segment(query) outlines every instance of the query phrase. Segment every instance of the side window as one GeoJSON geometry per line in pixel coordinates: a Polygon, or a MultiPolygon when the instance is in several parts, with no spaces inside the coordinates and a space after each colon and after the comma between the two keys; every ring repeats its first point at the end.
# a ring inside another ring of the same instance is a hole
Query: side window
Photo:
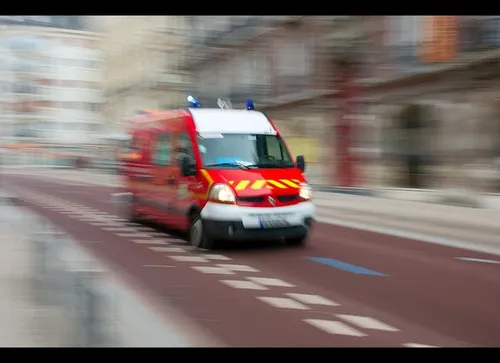
{"type": "Polygon", "coordinates": [[[285,150],[284,152],[284,146],[280,139],[274,136],[266,136],[265,141],[265,143],[267,151],[267,155],[274,157],[275,160],[280,160],[289,161],[288,155],[287,154],[285,150]]]}
{"type": "Polygon", "coordinates": [[[181,157],[185,155],[192,157],[194,157],[193,148],[191,140],[188,134],[184,133],[180,134],[178,139],[177,154],[177,160],[180,161],[181,157]]]}
{"type": "Polygon", "coordinates": [[[170,165],[171,145],[171,134],[163,134],[159,136],[156,144],[154,156],[155,156],[155,165],[160,166],[166,166],[170,165]]]}

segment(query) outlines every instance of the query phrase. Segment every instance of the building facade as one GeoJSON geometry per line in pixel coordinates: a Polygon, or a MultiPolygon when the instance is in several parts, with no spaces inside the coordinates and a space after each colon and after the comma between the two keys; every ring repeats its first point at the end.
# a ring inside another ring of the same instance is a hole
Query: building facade
{"type": "Polygon", "coordinates": [[[185,104],[188,81],[187,73],[180,70],[184,53],[186,30],[185,17],[179,16],[124,16],[111,18],[103,29],[104,76],[103,87],[105,94],[105,106],[103,114],[109,133],[118,133],[123,132],[125,119],[139,110],[178,107],[185,104]]]}
{"type": "Polygon", "coordinates": [[[102,102],[102,92],[100,88],[100,53],[97,48],[98,40],[95,34],[86,31],[61,28],[54,26],[44,26],[8,24],[4,26],[0,36],[0,48],[2,89],[0,90],[2,137],[16,142],[45,143],[86,144],[94,142],[100,127],[100,113],[102,102]]]}
{"type": "Polygon", "coordinates": [[[316,184],[328,184],[331,160],[332,119],[336,102],[328,97],[332,92],[335,80],[331,64],[334,58],[329,53],[328,40],[331,33],[337,33],[340,38],[354,39],[361,28],[353,21],[346,23],[347,17],[281,16],[260,17],[256,16],[230,16],[217,18],[203,17],[193,17],[189,59],[184,66],[192,73],[193,86],[202,102],[213,105],[217,97],[227,97],[240,107],[245,98],[253,98],[257,108],[266,112],[273,120],[285,136],[294,154],[305,154],[308,162],[308,176],[316,184]]]}
{"type": "Polygon", "coordinates": [[[309,176],[312,183],[336,185],[340,176],[336,166],[344,156],[339,155],[337,145],[340,141],[339,119],[352,118],[353,130],[349,135],[349,151],[356,164],[356,186],[422,188],[443,188],[465,187],[480,191],[499,191],[499,128],[497,67],[500,48],[499,17],[457,17],[452,40],[453,55],[435,61],[423,54],[425,25],[432,17],[395,16],[349,17],[233,17],[221,18],[195,17],[193,26],[190,61],[185,63],[191,73],[200,98],[208,101],[222,94],[237,101],[249,97],[255,99],[257,107],[272,117],[287,137],[295,154],[303,153],[310,162],[309,176]],[[345,84],[339,65],[344,58],[353,66],[352,94],[347,100],[345,84]]]}

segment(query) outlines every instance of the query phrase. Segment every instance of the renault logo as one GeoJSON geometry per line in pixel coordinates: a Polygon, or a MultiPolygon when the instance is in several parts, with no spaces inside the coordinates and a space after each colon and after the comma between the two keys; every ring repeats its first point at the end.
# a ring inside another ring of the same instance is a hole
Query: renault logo
{"type": "Polygon", "coordinates": [[[273,197],[269,196],[271,197],[268,197],[269,204],[273,206],[274,207],[276,203],[276,201],[273,197]]]}

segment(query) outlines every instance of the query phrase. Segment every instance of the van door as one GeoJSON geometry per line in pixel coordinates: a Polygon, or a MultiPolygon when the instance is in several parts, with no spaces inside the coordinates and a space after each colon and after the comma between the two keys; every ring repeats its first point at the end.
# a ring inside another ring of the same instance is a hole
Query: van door
{"type": "Polygon", "coordinates": [[[172,164],[172,134],[168,132],[160,132],[157,136],[154,153],[154,172],[151,193],[152,205],[156,212],[155,214],[158,222],[166,224],[172,224],[173,220],[172,215],[173,200],[172,199],[175,195],[175,188],[171,188],[175,185],[175,178],[173,178],[174,168],[172,164]]]}
{"type": "Polygon", "coordinates": [[[193,192],[196,188],[196,176],[185,177],[181,175],[180,164],[183,157],[186,156],[194,160],[194,150],[192,142],[187,132],[180,132],[176,134],[175,161],[177,172],[177,192],[174,200],[176,213],[175,222],[180,229],[187,229],[189,226],[189,220],[186,218],[190,207],[193,201],[193,192]]]}

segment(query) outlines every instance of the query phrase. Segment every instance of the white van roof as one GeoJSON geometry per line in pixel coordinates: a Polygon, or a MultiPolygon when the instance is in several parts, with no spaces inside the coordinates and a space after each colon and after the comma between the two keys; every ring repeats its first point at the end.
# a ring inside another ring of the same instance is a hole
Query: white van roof
{"type": "Polygon", "coordinates": [[[199,133],[217,133],[250,134],[263,134],[276,135],[276,131],[267,118],[262,112],[250,110],[216,109],[190,108],[196,128],[199,133]]]}

